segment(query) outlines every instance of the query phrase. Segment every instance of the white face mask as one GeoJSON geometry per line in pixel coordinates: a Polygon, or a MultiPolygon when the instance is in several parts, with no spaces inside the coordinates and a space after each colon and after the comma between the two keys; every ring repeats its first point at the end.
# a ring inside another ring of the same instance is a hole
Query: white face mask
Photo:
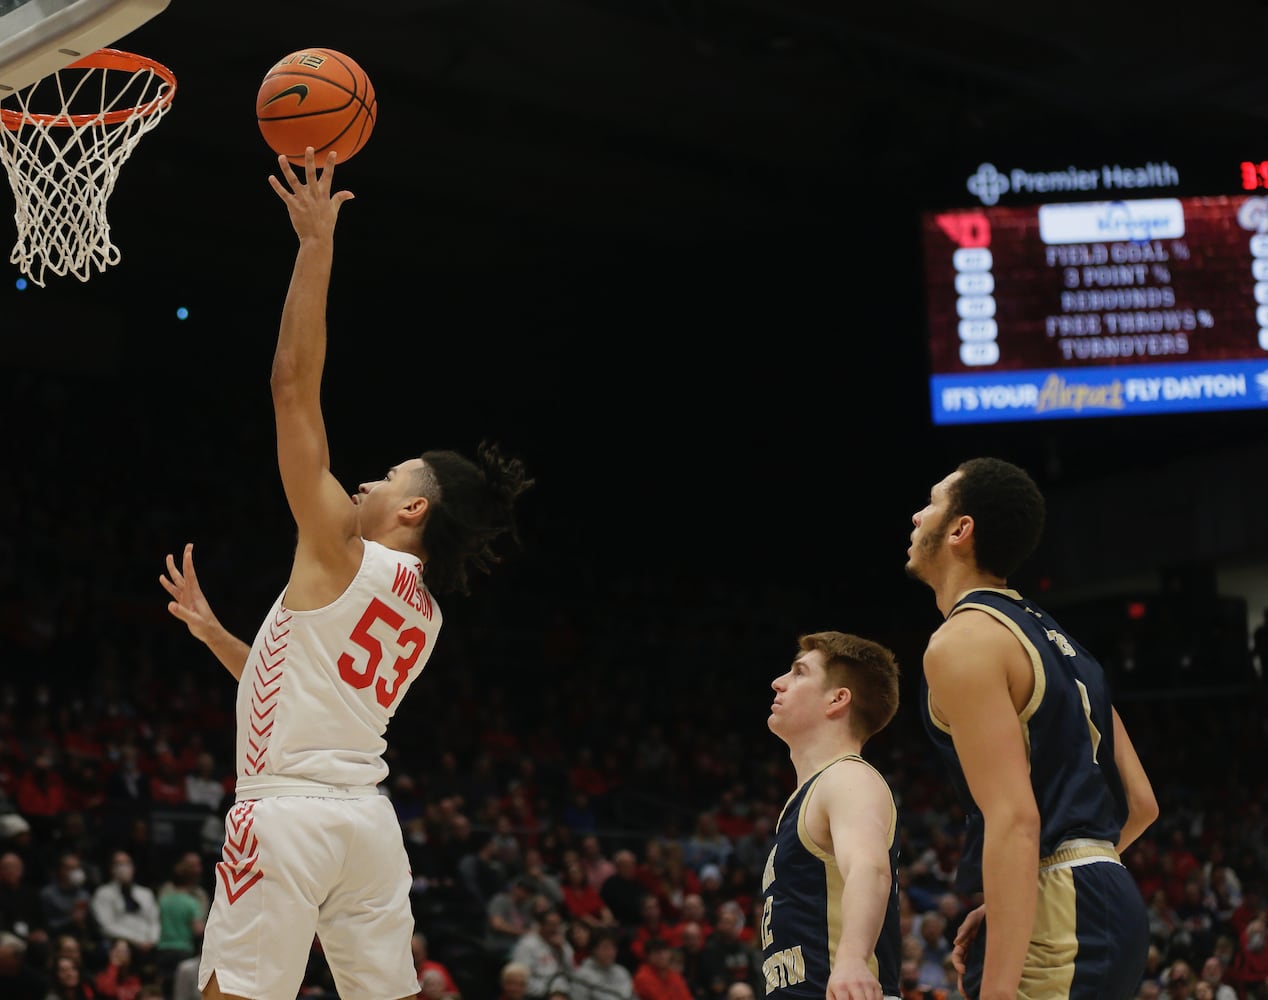
{"type": "Polygon", "coordinates": [[[86,874],[82,868],[74,868],[69,871],[67,875],[67,880],[72,887],[78,887],[83,885],[86,880],[86,874]]]}

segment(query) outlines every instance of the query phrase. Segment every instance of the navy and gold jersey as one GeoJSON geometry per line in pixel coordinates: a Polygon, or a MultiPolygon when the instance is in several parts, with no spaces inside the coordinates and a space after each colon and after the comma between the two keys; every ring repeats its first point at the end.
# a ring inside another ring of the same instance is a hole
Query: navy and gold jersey
{"type": "MultiPolygon", "coordinates": [[[[988,613],[1010,629],[1029,655],[1034,673],[1034,692],[1019,716],[1028,756],[1031,782],[1039,812],[1041,857],[1052,856],[1065,841],[1087,839],[1116,844],[1127,815],[1126,795],[1114,759],[1112,703],[1104,671],[1098,661],[1063,630],[1049,614],[1013,590],[981,589],[964,593],[951,610],[951,616],[969,608],[988,613]]],[[[957,871],[956,888],[967,895],[981,890],[982,815],[971,795],[947,727],[931,715],[927,683],[922,679],[921,714],[930,737],[946,761],[954,787],[967,816],[967,838],[957,871]]]]}
{"type": "MultiPolygon", "coordinates": [[[[806,781],[788,800],[779,818],[774,845],[768,857],[762,877],[764,904],[760,938],[767,995],[783,998],[812,998],[823,1000],[842,927],[841,910],[843,883],[834,855],[814,845],[806,829],[803,807],[817,782],[827,769],[849,759],[871,767],[857,755],[845,755],[831,762],[806,781]]],[[[892,888],[883,926],[869,965],[887,996],[898,996],[901,943],[898,901],[898,877],[897,812],[891,803],[889,846],[892,888]]]]}

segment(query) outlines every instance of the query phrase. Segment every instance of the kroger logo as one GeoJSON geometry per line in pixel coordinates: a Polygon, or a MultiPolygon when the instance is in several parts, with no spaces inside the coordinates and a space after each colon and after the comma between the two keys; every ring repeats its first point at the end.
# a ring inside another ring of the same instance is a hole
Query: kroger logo
{"type": "Polygon", "coordinates": [[[967,181],[967,189],[985,205],[993,205],[997,204],[1001,195],[1009,191],[1009,180],[1004,174],[1000,173],[994,165],[988,162],[980,165],[975,173],[970,176],[967,181]]]}

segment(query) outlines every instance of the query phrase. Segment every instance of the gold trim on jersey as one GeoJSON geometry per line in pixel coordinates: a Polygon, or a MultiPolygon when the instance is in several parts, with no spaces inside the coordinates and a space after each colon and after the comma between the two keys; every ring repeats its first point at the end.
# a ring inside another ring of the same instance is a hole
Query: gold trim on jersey
{"type": "MultiPolygon", "coordinates": [[[[1033,682],[1032,694],[1018,715],[1021,725],[1026,755],[1029,762],[1031,744],[1028,723],[1038,709],[1046,692],[1046,675],[1042,665],[1042,659],[1038,650],[1019,624],[1001,610],[988,605],[970,602],[956,607],[952,614],[968,609],[979,610],[997,620],[1011,632],[1025,651],[1031,663],[1033,682]]],[[[975,588],[973,592],[987,591],[1004,595],[1016,600],[1023,600],[1020,594],[1013,590],[986,588],[975,588]]],[[[945,732],[950,733],[950,728],[939,725],[945,732]]],[[[935,716],[934,721],[939,724],[935,716]]]]}

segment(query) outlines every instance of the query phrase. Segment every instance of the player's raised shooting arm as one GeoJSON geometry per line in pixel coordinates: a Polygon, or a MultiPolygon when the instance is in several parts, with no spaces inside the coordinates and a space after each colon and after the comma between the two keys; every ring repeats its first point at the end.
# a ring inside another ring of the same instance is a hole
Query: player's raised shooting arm
{"type": "Polygon", "coordinates": [[[326,354],[326,320],[327,296],[333,261],[335,221],[341,204],[353,196],[348,192],[329,193],[333,177],[333,156],[318,173],[310,148],[306,166],[307,183],[301,183],[284,157],[278,157],[283,180],[270,175],[270,183],[287,207],[299,244],[281,319],[270,380],[275,416],[279,468],[287,500],[299,530],[297,559],[311,557],[324,565],[346,565],[350,542],[356,535],[356,513],[349,497],[331,473],[328,440],[319,397],[326,354]]]}

